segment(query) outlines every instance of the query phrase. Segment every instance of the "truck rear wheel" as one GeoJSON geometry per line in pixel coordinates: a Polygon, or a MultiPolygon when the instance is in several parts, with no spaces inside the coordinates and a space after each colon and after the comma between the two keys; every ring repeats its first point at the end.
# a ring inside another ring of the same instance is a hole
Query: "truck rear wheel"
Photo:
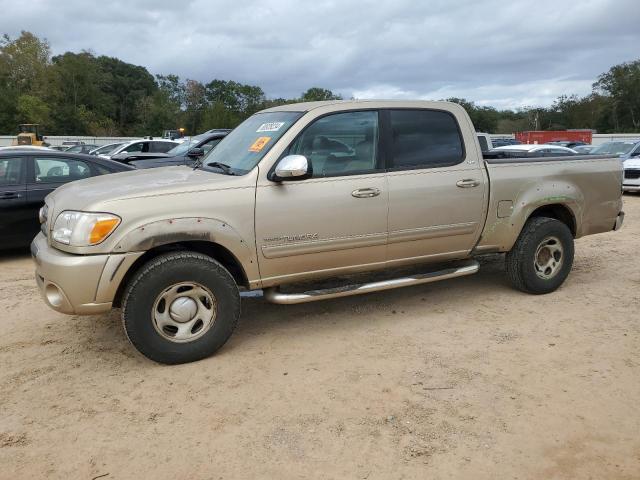
{"type": "Polygon", "coordinates": [[[132,277],[126,289],[123,300],[122,319],[126,335],[135,348],[148,358],[161,363],[170,364],[186,363],[208,357],[224,345],[236,327],[240,313],[240,298],[237,286],[231,274],[220,264],[209,256],[189,251],[182,251],[160,255],[141,267],[132,277]]]}
{"type": "Polygon", "coordinates": [[[536,294],[545,294],[556,290],[566,279],[572,267],[574,252],[574,245],[572,233],[565,224],[556,219],[544,217],[537,217],[528,220],[518,238],[513,248],[506,254],[506,270],[509,281],[516,288],[527,293],[536,294]]]}

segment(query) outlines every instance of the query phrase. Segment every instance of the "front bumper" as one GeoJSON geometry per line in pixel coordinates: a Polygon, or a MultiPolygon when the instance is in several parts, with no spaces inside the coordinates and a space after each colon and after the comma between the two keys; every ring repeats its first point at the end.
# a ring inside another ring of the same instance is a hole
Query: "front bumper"
{"type": "Polygon", "coordinates": [[[630,192],[639,192],[640,190],[640,178],[628,178],[631,176],[627,171],[627,175],[623,180],[623,191],[630,192]]]}
{"type": "Polygon", "coordinates": [[[129,267],[142,253],[126,254],[74,255],[57,250],[49,245],[45,236],[41,233],[36,236],[31,245],[31,253],[36,265],[36,281],[46,304],[56,311],[67,314],[95,314],[107,312],[111,309],[117,288],[129,267]]]}

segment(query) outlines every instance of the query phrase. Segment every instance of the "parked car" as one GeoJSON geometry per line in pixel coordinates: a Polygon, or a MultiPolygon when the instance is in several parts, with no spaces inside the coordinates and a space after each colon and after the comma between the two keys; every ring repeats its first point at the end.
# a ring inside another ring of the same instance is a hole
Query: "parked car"
{"type": "Polygon", "coordinates": [[[61,143],[61,147],[65,148],[65,149],[70,147],[78,145],[81,145],[85,142],[79,141],[64,141],[61,143]]]}
{"type": "Polygon", "coordinates": [[[491,136],[489,134],[485,133],[477,132],[477,136],[480,146],[482,152],[486,152],[493,149],[494,147],[491,136]]]}
{"type": "Polygon", "coordinates": [[[592,154],[593,150],[598,147],[594,145],[584,144],[586,145],[580,145],[572,148],[579,154],[585,155],[592,154]]]}
{"type": "Polygon", "coordinates": [[[43,211],[42,230],[32,244],[37,281],[45,302],[53,309],[66,314],[98,314],[122,306],[123,325],[132,344],[147,357],[163,363],[190,362],[210,355],[226,343],[239,320],[241,298],[238,289],[263,290],[265,300],[286,305],[426,283],[475,273],[479,268],[475,255],[505,252],[507,277],[516,288],[535,295],[555,291],[570,274],[574,252],[574,238],[619,229],[623,221],[621,193],[622,167],[618,157],[582,158],[558,157],[484,160],[470,118],[461,105],[445,102],[409,101],[333,101],[282,105],[254,114],[237,127],[207,157],[200,168],[175,167],[145,170],[71,183],[48,195],[43,211]],[[337,279],[347,274],[349,283],[309,287],[309,281],[337,279]],[[415,266],[427,264],[421,272],[401,275],[395,267],[415,266]],[[348,276],[375,272],[397,276],[385,279],[348,276]],[[446,268],[433,266],[448,261],[446,268]]]}
{"type": "Polygon", "coordinates": [[[124,143],[125,142],[121,142],[117,143],[113,143],[100,146],[96,148],[95,148],[88,153],[91,155],[108,155],[119,147],[123,145],[124,143]]]}
{"type": "Polygon", "coordinates": [[[613,141],[607,142],[600,145],[592,151],[593,154],[598,155],[617,155],[624,159],[629,158],[632,156],[636,156],[640,151],[640,140],[634,139],[635,140],[613,141]]]}
{"type": "Polygon", "coordinates": [[[587,143],[582,141],[551,141],[546,144],[551,145],[556,145],[565,147],[574,149],[577,146],[587,145],[587,143]]]}
{"type": "Polygon", "coordinates": [[[92,156],[62,152],[41,148],[23,148],[4,151],[0,151],[0,215],[2,220],[0,224],[0,248],[26,247],[39,230],[38,212],[44,201],[45,196],[58,187],[74,180],[116,172],[132,170],[131,167],[107,160],[92,156]]]}
{"type": "Polygon", "coordinates": [[[624,172],[623,189],[626,192],[640,192],[640,140],[630,140],[628,141],[618,141],[605,143],[593,151],[594,154],[614,154],[619,156],[623,163],[624,172]]]}
{"type": "Polygon", "coordinates": [[[72,153],[79,153],[88,154],[93,150],[94,150],[99,147],[99,145],[91,144],[78,144],[80,145],[75,145],[68,148],[64,150],[65,152],[72,153]]]}
{"type": "Polygon", "coordinates": [[[535,145],[520,144],[522,145],[509,145],[495,148],[490,152],[499,155],[493,155],[497,158],[501,157],[500,154],[504,157],[534,157],[577,155],[575,150],[557,145],[547,144],[535,145]]]}
{"type": "Polygon", "coordinates": [[[492,143],[494,148],[502,146],[514,145],[518,145],[522,143],[517,140],[512,138],[492,138],[492,143]]]}
{"type": "Polygon", "coordinates": [[[207,133],[192,137],[176,146],[166,153],[153,153],[149,152],[131,153],[123,152],[112,157],[112,159],[128,164],[139,169],[152,168],[166,166],[181,165],[194,166],[197,161],[207,154],[229,133],[225,131],[219,131],[214,133],[207,133]]]}
{"type": "Polygon", "coordinates": [[[115,149],[108,153],[104,153],[98,154],[104,158],[111,158],[121,153],[143,153],[147,152],[158,153],[165,153],[181,143],[180,142],[161,139],[140,139],[138,140],[134,140],[124,143],[115,149]]]}
{"type": "Polygon", "coordinates": [[[52,147],[43,146],[29,145],[21,145],[17,146],[8,146],[0,147],[0,152],[11,151],[29,150],[38,151],[47,151],[52,150],[52,147]]]}

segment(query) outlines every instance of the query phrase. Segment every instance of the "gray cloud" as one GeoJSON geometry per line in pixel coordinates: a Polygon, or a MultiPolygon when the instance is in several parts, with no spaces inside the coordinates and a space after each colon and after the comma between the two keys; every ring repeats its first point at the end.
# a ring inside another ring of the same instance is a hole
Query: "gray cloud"
{"type": "Polygon", "coordinates": [[[62,2],[32,1],[29,8],[4,0],[0,2],[0,31],[16,37],[23,28],[50,40],[54,54],[85,49],[147,67],[153,73],[172,73],[206,82],[214,78],[231,79],[261,86],[270,97],[293,97],[311,86],[321,86],[357,98],[425,98],[464,97],[485,105],[504,107],[550,104],[559,94],[588,94],[596,77],[614,64],[638,58],[640,51],[640,5],[637,0],[536,1],[458,0],[419,2],[407,0],[381,1],[282,0],[225,2],[215,1],[140,0],[101,2],[69,0],[62,2]]]}

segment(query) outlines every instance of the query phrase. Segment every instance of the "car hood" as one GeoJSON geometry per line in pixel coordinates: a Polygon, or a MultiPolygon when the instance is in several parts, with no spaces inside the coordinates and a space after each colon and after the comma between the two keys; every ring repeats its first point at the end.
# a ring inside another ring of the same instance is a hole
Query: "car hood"
{"type": "Polygon", "coordinates": [[[249,175],[243,176],[231,176],[211,171],[197,170],[183,166],[173,166],[144,170],[135,170],[84,179],[69,183],[57,189],[47,197],[47,201],[54,204],[57,212],[64,210],[81,210],[94,211],[106,203],[118,201],[157,196],[245,187],[250,183],[249,175]]]}

